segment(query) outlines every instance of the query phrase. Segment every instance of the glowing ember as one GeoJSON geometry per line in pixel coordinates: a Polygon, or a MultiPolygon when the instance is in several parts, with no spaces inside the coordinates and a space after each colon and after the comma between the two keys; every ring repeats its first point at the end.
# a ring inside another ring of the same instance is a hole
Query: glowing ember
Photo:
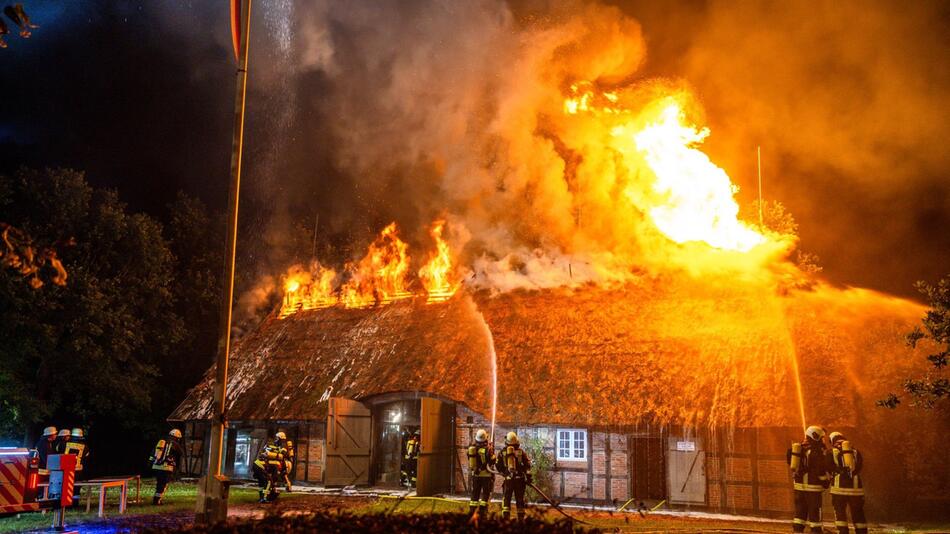
{"type": "Polygon", "coordinates": [[[369,247],[367,253],[358,264],[347,266],[351,278],[341,289],[340,300],[347,308],[359,308],[371,306],[377,302],[384,304],[414,296],[408,291],[406,277],[409,267],[408,245],[399,239],[395,222],[386,227],[369,247]]]}
{"type": "Polygon", "coordinates": [[[447,300],[453,296],[459,287],[459,283],[450,281],[452,273],[452,264],[449,246],[442,237],[445,224],[445,220],[437,220],[430,229],[430,233],[436,244],[437,249],[428,263],[419,270],[418,274],[427,293],[427,303],[440,302],[447,300]]]}
{"type": "Polygon", "coordinates": [[[308,271],[298,264],[290,268],[284,278],[284,295],[279,315],[280,319],[286,317],[298,311],[325,308],[336,304],[337,300],[333,293],[333,282],[336,277],[336,272],[331,269],[325,268],[315,260],[308,271]]]}

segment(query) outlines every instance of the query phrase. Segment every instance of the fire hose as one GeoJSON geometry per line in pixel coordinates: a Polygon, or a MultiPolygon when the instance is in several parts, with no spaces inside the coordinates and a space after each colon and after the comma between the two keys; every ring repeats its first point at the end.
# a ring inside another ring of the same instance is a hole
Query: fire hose
{"type": "Polygon", "coordinates": [[[574,517],[566,512],[554,501],[550,498],[532,482],[527,482],[527,485],[533,489],[552,507],[567,518],[573,521],[592,526],[598,526],[587,521],[574,517]]]}

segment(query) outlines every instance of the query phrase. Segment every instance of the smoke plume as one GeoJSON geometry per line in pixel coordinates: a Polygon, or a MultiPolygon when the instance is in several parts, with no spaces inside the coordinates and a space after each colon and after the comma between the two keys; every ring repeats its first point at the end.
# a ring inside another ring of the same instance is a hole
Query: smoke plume
{"type": "MultiPolygon", "coordinates": [[[[944,127],[947,67],[933,58],[945,45],[933,4],[917,4],[901,17],[888,5],[870,9],[854,4],[826,6],[708,3],[701,6],[673,7],[637,2],[602,3],[484,2],[425,1],[361,4],[266,2],[267,26],[252,49],[254,67],[251,136],[266,139],[248,164],[258,179],[254,196],[269,214],[264,248],[273,250],[261,272],[274,273],[316,251],[321,260],[339,265],[357,258],[378,230],[395,219],[414,250],[425,249],[427,225],[437,217],[448,217],[448,238],[475,286],[507,289],[617,280],[684,261],[647,220],[651,179],[598,140],[593,121],[566,116],[561,106],[573,83],[587,80],[599,91],[619,91],[625,106],[636,111],[663,94],[680,94],[692,122],[713,127],[706,150],[743,188],[739,198],[747,208],[754,196],[754,145],[763,144],[767,198],[785,201],[800,220],[806,249],[817,251],[838,273],[854,271],[848,264],[873,258],[920,223],[904,216],[886,224],[873,220],[918,200],[920,188],[946,167],[947,152],[932,147],[944,127]],[[863,208],[833,211],[824,191],[839,192],[848,188],[863,208]],[[874,246],[855,235],[870,222],[883,227],[874,246]],[[638,20],[653,31],[646,36],[638,20]]],[[[788,245],[762,253],[757,266],[787,252],[788,245]]]]}

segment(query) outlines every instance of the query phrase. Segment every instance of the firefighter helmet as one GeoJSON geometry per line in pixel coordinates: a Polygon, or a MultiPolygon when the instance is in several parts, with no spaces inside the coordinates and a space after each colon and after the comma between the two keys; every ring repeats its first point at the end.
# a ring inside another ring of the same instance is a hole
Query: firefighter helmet
{"type": "Polygon", "coordinates": [[[182,433],[179,429],[175,428],[169,431],[169,436],[175,438],[180,438],[182,437],[182,433]]]}
{"type": "Polygon", "coordinates": [[[475,437],[475,441],[479,443],[485,443],[488,439],[488,435],[487,431],[483,429],[480,429],[476,432],[475,437]]]}
{"type": "Polygon", "coordinates": [[[419,437],[421,436],[421,431],[418,429],[416,429],[413,433],[414,436],[418,438],[419,437]]]}
{"type": "Polygon", "coordinates": [[[516,433],[512,431],[507,433],[505,440],[506,445],[518,445],[519,441],[518,437],[516,433]]]}
{"type": "Polygon", "coordinates": [[[285,432],[281,431],[280,431],[276,433],[275,438],[279,440],[284,440],[286,439],[286,435],[285,432]]]}
{"type": "Polygon", "coordinates": [[[821,441],[825,435],[825,431],[821,427],[813,425],[808,427],[805,432],[805,436],[810,439],[814,441],[821,441]]]}
{"type": "Polygon", "coordinates": [[[79,428],[73,428],[71,431],[71,437],[76,438],[82,438],[84,437],[84,433],[83,429],[79,428]]]}
{"type": "Polygon", "coordinates": [[[839,441],[847,439],[844,435],[843,433],[835,431],[830,433],[829,438],[830,442],[833,444],[839,441]]]}
{"type": "Polygon", "coordinates": [[[71,434],[69,429],[63,429],[58,432],[57,436],[60,437],[66,437],[66,438],[70,437],[70,433],[71,434]]]}
{"type": "Polygon", "coordinates": [[[43,435],[44,437],[53,436],[57,434],[57,428],[54,426],[48,426],[50,427],[45,427],[43,431],[43,435]]]}

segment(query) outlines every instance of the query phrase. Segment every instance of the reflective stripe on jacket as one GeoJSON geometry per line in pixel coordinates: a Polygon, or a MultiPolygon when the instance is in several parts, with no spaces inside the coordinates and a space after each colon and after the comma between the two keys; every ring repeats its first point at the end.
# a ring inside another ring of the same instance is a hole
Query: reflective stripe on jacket
{"type": "MultiPolygon", "coordinates": [[[[807,440],[802,443],[801,465],[793,474],[793,486],[796,491],[815,492],[824,491],[828,486],[830,478],[829,472],[830,470],[823,446],[819,443],[811,442],[807,440]]],[[[792,452],[790,448],[787,453],[787,460],[791,466],[792,452]]]]}
{"type": "Polygon", "coordinates": [[[863,467],[863,459],[859,451],[855,449],[849,452],[843,451],[838,446],[832,449],[829,459],[833,470],[833,478],[830,490],[830,493],[838,495],[857,496],[862,496],[865,494],[862,478],[860,474],[863,467]],[[848,468],[845,463],[845,454],[854,454],[855,466],[853,470],[848,468]]]}

